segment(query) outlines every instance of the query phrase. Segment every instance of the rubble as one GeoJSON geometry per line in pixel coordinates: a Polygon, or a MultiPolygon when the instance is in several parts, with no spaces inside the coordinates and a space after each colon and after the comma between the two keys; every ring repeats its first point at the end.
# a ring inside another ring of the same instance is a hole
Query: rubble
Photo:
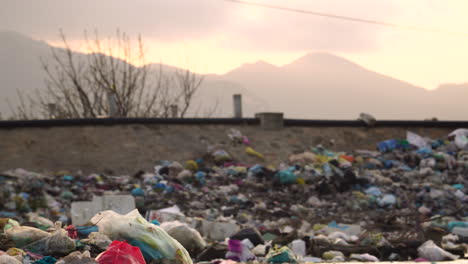
{"type": "Polygon", "coordinates": [[[193,262],[226,263],[255,261],[267,263],[337,261],[360,261],[364,262],[422,260],[434,261],[464,259],[468,246],[468,153],[465,149],[466,130],[457,130],[442,139],[429,139],[408,131],[406,139],[389,139],[377,144],[376,150],[332,151],[320,145],[312,146],[303,152],[294,153],[283,163],[274,166],[264,163],[264,155],[254,150],[256,145],[238,130],[229,130],[230,146],[209,146],[205,155],[186,161],[160,161],[151,172],[140,171],[133,175],[117,175],[106,173],[86,175],[79,172],[38,173],[17,169],[0,174],[0,263],[106,263],[112,263],[108,259],[125,257],[118,252],[126,252],[134,258],[124,263],[176,263],[189,264],[193,262]],[[229,148],[238,148],[259,162],[255,164],[244,164],[229,154],[229,148]]]}

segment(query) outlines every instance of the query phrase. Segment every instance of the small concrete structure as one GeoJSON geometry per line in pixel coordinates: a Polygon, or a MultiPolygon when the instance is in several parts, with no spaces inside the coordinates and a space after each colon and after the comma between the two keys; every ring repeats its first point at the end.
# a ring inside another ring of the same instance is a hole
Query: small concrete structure
{"type": "Polygon", "coordinates": [[[130,212],[136,208],[135,204],[135,200],[133,196],[129,195],[107,195],[103,196],[94,196],[92,201],[85,201],[73,202],[71,205],[71,216],[73,225],[83,225],[87,223],[90,219],[98,213],[107,210],[111,210],[120,214],[126,214],[130,212]]]}
{"type": "Polygon", "coordinates": [[[240,94],[235,94],[233,95],[234,113],[234,118],[242,118],[242,95],[240,94]]]}
{"type": "Polygon", "coordinates": [[[263,113],[258,113],[254,116],[259,119],[260,119],[260,124],[263,129],[268,130],[278,130],[283,128],[284,124],[284,114],[282,113],[265,112],[263,113]]]}

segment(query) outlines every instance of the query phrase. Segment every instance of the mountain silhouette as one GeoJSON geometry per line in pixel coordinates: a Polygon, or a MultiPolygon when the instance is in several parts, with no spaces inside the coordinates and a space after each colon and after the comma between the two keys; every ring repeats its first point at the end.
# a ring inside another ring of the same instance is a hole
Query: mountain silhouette
{"type": "MultiPolygon", "coordinates": [[[[267,111],[284,112],[287,118],[322,119],[356,119],[361,112],[367,112],[379,119],[411,119],[418,120],[435,117],[441,120],[463,120],[468,109],[464,99],[468,92],[468,84],[445,84],[431,91],[391,77],[374,72],[344,58],[328,53],[310,53],[286,65],[279,67],[264,61],[244,64],[223,75],[210,74],[205,75],[205,79],[197,94],[190,112],[192,116],[204,116],[217,103],[216,116],[229,117],[233,114],[232,95],[240,92],[243,96],[244,116],[252,117],[257,112],[267,111]]],[[[51,48],[47,43],[35,40],[14,32],[0,32],[0,84],[4,101],[0,103],[0,110],[6,117],[10,113],[6,99],[13,105],[18,103],[16,93],[17,89],[32,97],[34,89],[45,89],[45,75],[41,67],[40,58],[47,59],[50,55],[51,48]]],[[[151,64],[151,69],[156,74],[162,66],[164,72],[171,73],[181,69],[163,64],[151,64]]]]}

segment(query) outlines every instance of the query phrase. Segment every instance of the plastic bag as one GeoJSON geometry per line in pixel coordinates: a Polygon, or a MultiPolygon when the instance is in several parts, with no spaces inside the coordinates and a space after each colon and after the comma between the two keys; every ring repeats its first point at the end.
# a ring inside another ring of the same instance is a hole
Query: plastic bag
{"type": "Polygon", "coordinates": [[[198,231],[190,227],[186,224],[178,221],[172,222],[164,222],[161,226],[168,234],[179,242],[188,250],[192,252],[200,251],[206,247],[206,243],[198,231]]]}
{"type": "Polygon", "coordinates": [[[43,255],[47,255],[62,254],[62,255],[67,254],[75,250],[76,246],[75,241],[68,237],[68,232],[64,229],[61,228],[62,223],[58,221],[55,224],[55,230],[52,234],[47,237],[43,238],[25,246],[26,250],[34,253],[38,253],[43,255]]]}
{"type": "Polygon", "coordinates": [[[100,264],[146,264],[142,254],[139,248],[132,246],[125,242],[117,241],[113,241],[112,243],[106,251],[97,256],[96,261],[100,264]]]}
{"type": "Polygon", "coordinates": [[[48,256],[41,258],[41,259],[34,262],[34,264],[55,264],[57,260],[54,258],[50,256],[48,256]]]}
{"type": "Polygon", "coordinates": [[[92,258],[89,251],[86,251],[82,253],[78,251],[77,251],[70,254],[57,262],[55,263],[58,264],[95,264],[99,263],[95,261],[94,258],[92,258]]]}
{"type": "Polygon", "coordinates": [[[228,130],[227,134],[230,140],[237,143],[239,142],[239,143],[243,141],[243,136],[241,132],[239,130],[231,128],[231,129],[228,130]]]}
{"type": "Polygon", "coordinates": [[[418,135],[412,132],[408,131],[407,132],[407,140],[409,143],[410,144],[415,146],[419,148],[419,149],[423,148],[427,148],[430,149],[431,147],[430,145],[425,139],[418,135]]]}
{"type": "Polygon", "coordinates": [[[303,258],[306,254],[306,245],[305,241],[304,241],[300,239],[295,239],[297,240],[292,241],[290,246],[292,250],[295,254],[297,256],[301,258],[303,258]]]}
{"type": "Polygon", "coordinates": [[[141,241],[137,240],[133,239],[135,240],[130,240],[129,243],[131,245],[139,248],[144,258],[147,262],[152,262],[153,260],[157,260],[165,258],[164,257],[159,251],[147,244],[141,241]]]}
{"type": "Polygon", "coordinates": [[[346,259],[344,259],[344,255],[342,252],[338,251],[326,251],[328,252],[324,252],[322,256],[323,259],[328,260],[334,262],[342,262],[346,259]]]}
{"type": "Polygon", "coordinates": [[[28,213],[27,216],[29,221],[34,223],[42,230],[46,230],[51,227],[53,226],[53,222],[46,218],[40,216],[36,213],[28,213]]]}
{"type": "Polygon", "coordinates": [[[98,232],[94,232],[89,235],[89,239],[87,239],[88,243],[96,245],[99,249],[103,250],[106,250],[112,242],[109,238],[109,237],[104,234],[98,232]]]}
{"type": "Polygon", "coordinates": [[[76,244],[75,246],[75,241],[71,239],[68,235],[68,232],[64,229],[61,228],[62,224],[61,222],[56,222],[55,225],[55,230],[49,238],[47,238],[47,254],[51,255],[54,254],[67,254],[75,250],[76,244]]]}
{"type": "Polygon", "coordinates": [[[230,157],[229,153],[224,150],[217,150],[213,152],[212,155],[216,163],[217,162],[224,162],[230,160],[231,160],[231,155],[230,157]]]}
{"type": "Polygon", "coordinates": [[[335,232],[334,232],[329,235],[328,236],[329,239],[341,239],[348,242],[354,242],[358,240],[359,238],[356,236],[350,236],[343,232],[337,231],[335,232]]]}
{"type": "Polygon", "coordinates": [[[376,257],[367,253],[363,254],[352,254],[350,255],[350,259],[359,261],[364,262],[379,262],[379,259],[376,257]]]}
{"type": "Polygon", "coordinates": [[[460,149],[464,149],[468,144],[468,129],[457,129],[455,130],[449,134],[449,137],[455,137],[454,141],[456,146],[460,149]]]}
{"type": "Polygon", "coordinates": [[[373,186],[374,187],[371,187],[365,190],[365,193],[368,195],[379,196],[383,195],[382,194],[381,190],[377,187],[373,186]]]}
{"type": "Polygon", "coordinates": [[[20,226],[17,222],[10,219],[7,225],[5,225],[4,231],[7,237],[15,243],[16,247],[20,248],[27,245],[31,243],[52,236],[46,232],[36,228],[25,226],[20,226]]]}
{"type": "Polygon", "coordinates": [[[170,236],[160,227],[146,221],[140,214],[136,208],[135,210],[125,215],[121,215],[109,210],[96,214],[90,221],[98,226],[101,233],[107,235],[111,239],[115,240],[120,239],[129,240],[136,240],[144,242],[152,248],[158,250],[166,259],[173,260],[177,260],[184,264],[193,264],[190,256],[184,247],[180,243],[170,236]]]}
{"type": "Polygon", "coordinates": [[[23,263],[14,257],[7,255],[0,255],[0,264],[21,264],[23,263]]]}
{"type": "Polygon", "coordinates": [[[84,238],[88,237],[91,233],[95,232],[99,232],[98,227],[93,225],[94,226],[88,226],[76,227],[77,232],[79,236],[79,237],[84,238]]]}
{"type": "Polygon", "coordinates": [[[246,147],[245,152],[249,155],[262,159],[264,159],[264,158],[263,154],[260,153],[256,151],[251,147],[246,147]]]}
{"type": "Polygon", "coordinates": [[[302,165],[311,164],[316,160],[316,155],[310,152],[305,152],[303,153],[291,155],[288,159],[291,165],[292,164],[298,164],[302,165]]]}
{"type": "Polygon", "coordinates": [[[9,248],[6,252],[8,255],[13,256],[18,256],[16,255],[22,256],[22,257],[26,255],[26,253],[22,250],[18,248],[9,248]]]}
{"type": "Polygon", "coordinates": [[[198,166],[197,162],[193,160],[190,160],[186,162],[186,166],[185,167],[186,169],[194,172],[198,170],[198,166]]]}
{"type": "Polygon", "coordinates": [[[256,258],[255,256],[249,249],[245,244],[238,240],[229,239],[228,244],[228,251],[226,254],[226,259],[242,262],[252,261],[256,258]]]}
{"type": "Polygon", "coordinates": [[[397,140],[393,139],[384,141],[378,143],[377,146],[380,152],[386,152],[391,151],[397,148],[398,144],[397,140]]]}
{"type": "Polygon", "coordinates": [[[280,183],[283,184],[295,183],[297,180],[297,176],[292,172],[288,170],[284,170],[277,173],[277,178],[278,178],[280,183]]]}
{"type": "Polygon", "coordinates": [[[422,244],[418,249],[418,254],[420,258],[422,258],[426,259],[430,261],[442,261],[447,259],[454,260],[458,259],[459,257],[448,252],[439,247],[431,240],[430,240],[422,244]]]}
{"type": "Polygon", "coordinates": [[[297,263],[296,257],[295,256],[291,249],[287,247],[280,247],[282,248],[275,249],[271,249],[268,253],[265,258],[268,263],[297,263]]]}
{"type": "Polygon", "coordinates": [[[394,195],[390,194],[385,194],[382,198],[378,199],[378,204],[381,208],[382,207],[392,206],[396,204],[396,197],[394,195]]]}

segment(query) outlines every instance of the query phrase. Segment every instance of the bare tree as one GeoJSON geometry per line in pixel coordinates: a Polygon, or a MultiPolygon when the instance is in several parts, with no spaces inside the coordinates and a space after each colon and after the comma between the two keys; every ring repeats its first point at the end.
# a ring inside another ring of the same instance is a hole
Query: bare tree
{"type": "Polygon", "coordinates": [[[180,105],[182,105],[181,112],[181,117],[185,116],[189,108],[194,95],[197,91],[202,83],[204,79],[203,77],[199,77],[188,70],[183,71],[176,71],[176,79],[180,94],[177,99],[181,101],[180,105]]]}
{"type": "Polygon", "coordinates": [[[25,98],[20,94],[20,105],[12,109],[17,118],[23,119],[44,118],[95,118],[103,116],[122,117],[170,117],[170,107],[175,105],[180,109],[178,117],[185,117],[191,105],[193,97],[203,82],[203,76],[195,74],[189,70],[179,71],[172,73],[164,72],[162,65],[156,70],[145,62],[145,49],[140,35],[135,46],[127,35],[118,31],[114,39],[110,38],[104,42],[96,31],[91,37],[85,32],[85,41],[88,54],[84,55],[73,51],[64,33],[60,29],[60,36],[64,48],[51,48],[51,56],[49,60],[41,59],[43,69],[46,74],[46,90],[37,92],[35,98],[25,98]]]}

